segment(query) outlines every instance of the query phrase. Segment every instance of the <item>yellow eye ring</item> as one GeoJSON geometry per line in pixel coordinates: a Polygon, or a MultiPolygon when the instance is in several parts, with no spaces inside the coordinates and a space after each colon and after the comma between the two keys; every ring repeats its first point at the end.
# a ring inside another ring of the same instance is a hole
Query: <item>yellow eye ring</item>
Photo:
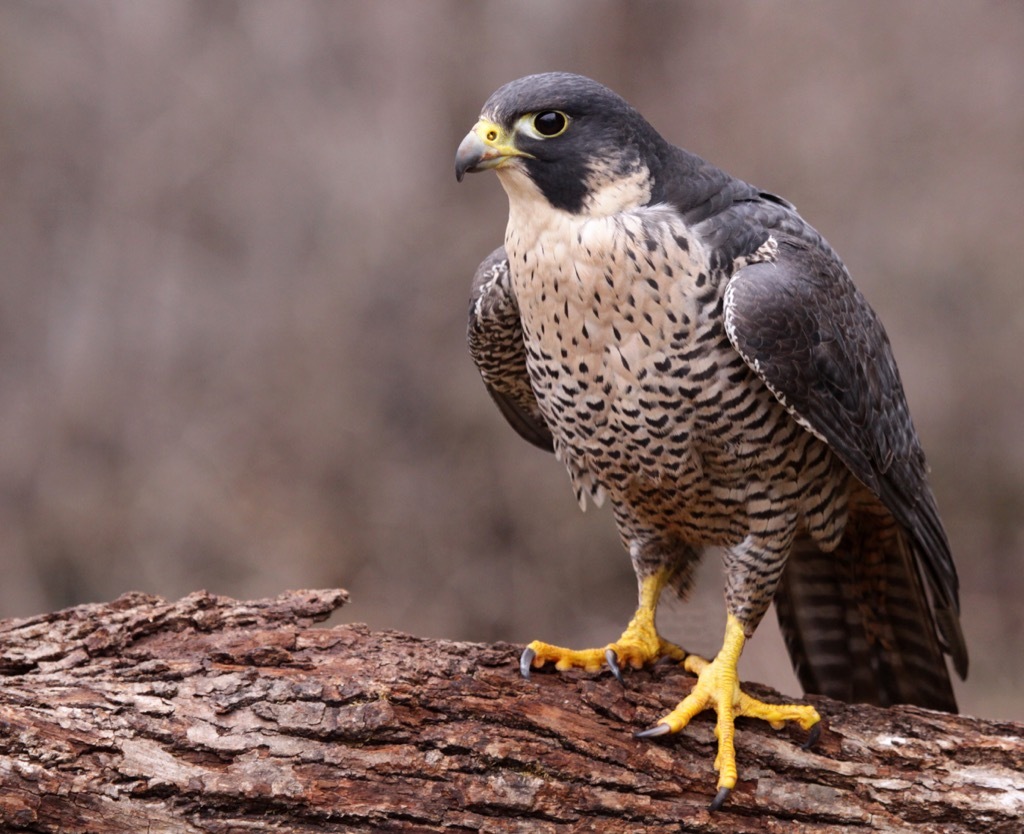
{"type": "Polygon", "coordinates": [[[532,118],[532,127],[539,136],[545,138],[554,138],[564,133],[569,126],[569,117],[560,111],[550,110],[535,113],[532,118]]]}

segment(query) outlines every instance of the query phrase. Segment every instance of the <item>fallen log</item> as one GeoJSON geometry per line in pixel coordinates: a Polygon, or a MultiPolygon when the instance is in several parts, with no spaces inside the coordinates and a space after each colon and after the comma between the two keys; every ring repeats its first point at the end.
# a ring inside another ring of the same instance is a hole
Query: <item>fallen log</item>
{"type": "MultiPolygon", "coordinates": [[[[141,593],[26,619],[0,621],[0,832],[239,834],[243,832],[680,832],[1021,832],[1024,815],[1024,726],[901,707],[883,710],[811,697],[827,724],[815,749],[801,750],[802,733],[739,720],[736,730],[741,781],[724,809],[711,815],[705,808],[715,792],[713,721],[708,714],[677,736],[655,742],[633,738],[688,692],[695,679],[673,664],[627,673],[625,688],[607,673],[517,674],[518,647],[429,640],[357,625],[317,626],[348,599],[344,590],[291,592],[269,600],[241,602],[200,592],[173,603],[141,593]]],[[[758,697],[784,700],[769,688],[750,686],[758,697]]]]}

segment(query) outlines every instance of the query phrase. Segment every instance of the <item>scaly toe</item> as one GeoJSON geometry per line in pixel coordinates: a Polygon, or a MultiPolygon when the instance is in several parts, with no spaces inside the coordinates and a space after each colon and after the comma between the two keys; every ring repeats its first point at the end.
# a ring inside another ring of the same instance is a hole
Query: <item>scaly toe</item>
{"type": "Polygon", "coordinates": [[[558,670],[582,669],[592,673],[607,667],[619,682],[624,684],[623,668],[639,668],[653,663],[664,655],[676,659],[685,656],[685,651],[671,643],[660,638],[654,630],[641,628],[631,624],[618,640],[599,648],[576,650],[561,647],[534,640],[526,648],[520,657],[520,670],[524,678],[530,678],[531,668],[539,668],[550,663],[558,670]]]}

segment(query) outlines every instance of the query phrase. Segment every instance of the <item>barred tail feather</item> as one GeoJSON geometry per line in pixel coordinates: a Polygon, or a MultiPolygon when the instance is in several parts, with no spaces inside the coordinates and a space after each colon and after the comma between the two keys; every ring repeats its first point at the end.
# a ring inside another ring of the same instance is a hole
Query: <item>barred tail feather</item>
{"type": "Polygon", "coordinates": [[[799,540],[790,556],[775,598],[778,620],[797,676],[806,691],[846,701],[888,705],[902,703],[951,712],[958,711],[935,619],[957,615],[947,608],[934,612],[925,592],[913,550],[913,541],[881,505],[852,512],[843,538],[834,552],[822,553],[810,539],[799,540]]]}

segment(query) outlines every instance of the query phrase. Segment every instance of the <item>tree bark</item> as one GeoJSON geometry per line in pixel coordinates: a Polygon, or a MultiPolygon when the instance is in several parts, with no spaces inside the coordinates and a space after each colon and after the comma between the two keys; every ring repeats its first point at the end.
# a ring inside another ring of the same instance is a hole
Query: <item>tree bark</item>
{"type": "MultiPolygon", "coordinates": [[[[909,708],[880,709],[811,698],[827,724],[815,749],[801,750],[802,733],[741,720],[736,737],[741,781],[723,810],[711,815],[705,808],[715,792],[713,723],[710,714],[667,741],[634,740],[633,731],[648,726],[689,691],[694,679],[673,664],[629,673],[625,689],[607,673],[542,674],[524,681],[517,672],[518,647],[428,640],[356,625],[315,627],[348,599],[344,590],[291,592],[270,600],[240,602],[199,592],[173,603],[141,594],[0,625],[0,831],[157,834],[288,832],[774,832],[877,831],[920,832],[1020,832],[1024,810],[1024,727],[909,708]]],[[[753,684],[753,693],[771,699],[778,694],[753,684]]]]}

